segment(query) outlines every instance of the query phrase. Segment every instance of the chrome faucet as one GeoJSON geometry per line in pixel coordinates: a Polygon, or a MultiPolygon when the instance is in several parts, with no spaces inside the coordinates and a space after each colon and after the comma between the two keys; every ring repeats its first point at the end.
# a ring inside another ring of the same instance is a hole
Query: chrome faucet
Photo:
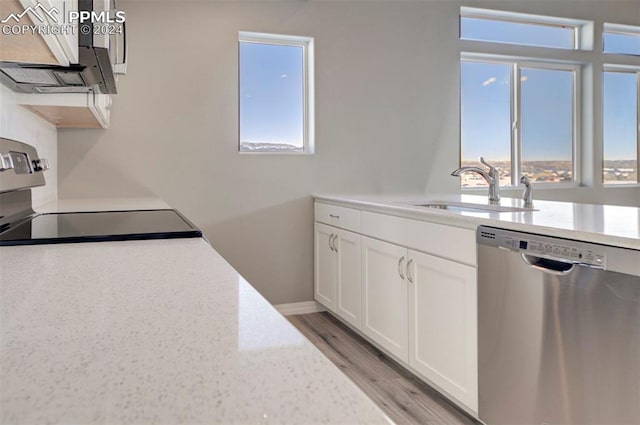
{"type": "Polygon", "coordinates": [[[498,203],[500,199],[499,186],[499,170],[485,161],[482,156],[479,161],[490,169],[488,172],[478,167],[462,167],[455,170],[450,175],[457,177],[466,172],[474,172],[482,176],[486,180],[489,185],[489,192],[488,194],[490,203],[498,203]]]}
{"type": "Polygon", "coordinates": [[[521,176],[520,183],[524,184],[525,188],[523,195],[524,206],[526,207],[530,207],[532,206],[532,202],[533,188],[531,187],[531,183],[529,178],[525,176],[521,176]]]}

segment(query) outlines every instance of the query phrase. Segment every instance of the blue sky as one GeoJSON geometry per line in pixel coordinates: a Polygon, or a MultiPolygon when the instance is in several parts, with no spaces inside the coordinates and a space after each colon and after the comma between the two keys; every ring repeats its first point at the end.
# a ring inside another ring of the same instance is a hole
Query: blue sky
{"type": "MultiPolygon", "coordinates": [[[[481,155],[494,160],[506,160],[510,159],[511,121],[510,101],[511,83],[511,66],[507,64],[474,62],[464,61],[461,66],[462,127],[461,132],[463,143],[462,150],[463,160],[477,160],[481,155]]],[[[573,84],[573,76],[571,71],[548,70],[522,67],[520,76],[521,104],[522,160],[572,160],[572,134],[573,120],[571,112],[573,84]]]]}
{"type": "Polygon", "coordinates": [[[603,77],[604,93],[603,91],[604,123],[603,133],[604,137],[604,159],[635,159],[635,149],[637,134],[636,125],[637,109],[636,98],[634,90],[636,86],[636,74],[612,72],[606,72],[603,77]]]}
{"type": "Polygon", "coordinates": [[[609,33],[605,33],[603,43],[605,52],[627,54],[638,54],[640,51],[640,37],[626,34],[609,33]]]}
{"type": "Polygon", "coordinates": [[[240,59],[240,140],[254,142],[272,142],[292,144],[301,148],[303,144],[303,48],[295,46],[280,46],[265,44],[242,42],[239,49],[240,59]]]}

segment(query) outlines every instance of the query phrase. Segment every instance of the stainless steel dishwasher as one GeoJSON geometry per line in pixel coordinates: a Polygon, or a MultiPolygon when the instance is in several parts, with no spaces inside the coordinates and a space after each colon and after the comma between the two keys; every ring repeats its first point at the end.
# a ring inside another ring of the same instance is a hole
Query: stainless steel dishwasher
{"type": "Polygon", "coordinates": [[[488,425],[541,424],[640,424],[640,251],[626,249],[480,226],[477,231],[478,265],[479,418],[488,425]]]}

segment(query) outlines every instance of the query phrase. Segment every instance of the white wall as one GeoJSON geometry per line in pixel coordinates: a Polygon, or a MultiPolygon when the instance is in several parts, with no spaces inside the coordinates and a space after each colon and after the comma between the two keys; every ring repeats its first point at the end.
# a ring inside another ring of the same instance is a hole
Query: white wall
{"type": "Polygon", "coordinates": [[[34,208],[46,203],[57,199],[58,189],[58,181],[57,174],[58,170],[57,151],[57,132],[55,126],[16,103],[16,94],[7,88],[0,84],[0,137],[11,139],[30,144],[35,146],[41,158],[48,158],[52,169],[45,173],[46,186],[32,189],[34,208]]]}
{"type": "MultiPolygon", "coordinates": [[[[121,81],[112,112],[111,130],[60,130],[60,197],[160,196],[200,225],[214,246],[273,304],[312,300],[313,263],[312,194],[320,192],[352,192],[387,193],[432,191],[457,192],[458,180],[448,175],[459,163],[459,72],[458,16],[460,1],[306,1],[284,2],[195,2],[181,1],[147,2],[135,1],[121,2],[126,10],[130,42],[130,72],[121,81]],[[240,30],[315,36],[316,64],[316,154],[312,156],[238,155],[237,37],[240,30]]],[[[584,18],[603,13],[625,24],[637,9],[637,1],[595,2],[551,1],[471,2],[475,5],[584,18]]],[[[609,202],[640,201],[637,189],[610,196],[609,202]]],[[[591,200],[589,192],[575,191],[562,196],[591,200]]]]}

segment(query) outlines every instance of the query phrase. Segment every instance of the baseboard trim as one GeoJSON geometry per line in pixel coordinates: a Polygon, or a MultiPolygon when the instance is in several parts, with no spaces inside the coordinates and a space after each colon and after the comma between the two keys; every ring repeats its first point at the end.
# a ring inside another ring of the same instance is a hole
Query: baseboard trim
{"type": "Polygon", "coordinates": [[[285,316],[292,315],[313,313],[325,311],[326,309],[319,303],[315,301],[307,301],[303,302],[284,304],[274,305],[274,306],[278,312],[285,316]]]}

